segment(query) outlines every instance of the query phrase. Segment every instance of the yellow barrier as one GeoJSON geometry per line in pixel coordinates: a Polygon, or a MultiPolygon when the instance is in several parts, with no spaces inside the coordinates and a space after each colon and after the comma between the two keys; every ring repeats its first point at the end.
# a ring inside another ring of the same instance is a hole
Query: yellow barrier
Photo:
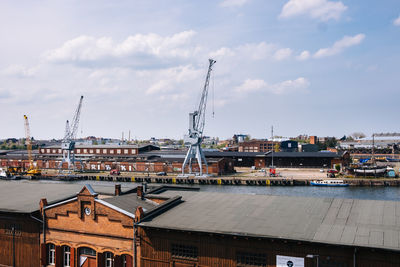
{"type": "Polygon", "coordinates": [[[176,178],[172,178],[172,183],[175,184],[176,184],[176,178]]]}
{"type": "Polygon", "coordinates": [[[135,177],[131,177],[131,182],[135,182],[135,177]]]}
{"type": "Polygon", "coordinates": [[[266,180],[266,185],[269,186],[270,186],[270,180],[266,180]]]}
{"type": "Polygon", "coordinates": [[[218,186],[219,185],[223,184],[222,183],[221,179],[217,179],[218,186]]]}
{"type": "Polygon", "coordinates": [[[99,181],[100,180],[99,176],[96,176],[96,180],[99,181]]]}

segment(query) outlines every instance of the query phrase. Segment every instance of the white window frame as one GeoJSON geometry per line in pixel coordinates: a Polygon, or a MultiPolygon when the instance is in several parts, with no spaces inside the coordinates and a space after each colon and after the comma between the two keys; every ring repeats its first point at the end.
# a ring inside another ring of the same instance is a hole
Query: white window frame
{"type": "Polygon", "coordinates": [[[50,243],[47,245],[48,251],[48,265],[55,265],[55,245],[50,243]]]}
{"type": "Polygon", "coordinates": [[[63,266],[66,267],[70,267],[71,253],[71,248],[68,246],[64,246],[63,249],[63,266]]]}
{"type": "Polygon", "coordinates": [[[96,149],[96,154],[100,154],[100,149],[96,149]]]}
{"type": "Polygon", "coordinates": [[[117,149],[117,154],[121,154],[121,149],[117,149]]]}
{"type": "Polygon", "coordinates": [[[113,265],[113,254],[110,252],[105,252],[104,255],[105,263],[105,267],[112,267],[113,265]]]}
{"type": "Polygon", "coordinates": [[[103,154],[107,154],[107,149],[103,149],[103,154]]]}
{"type": "Polygon", "coordinates": [[[129,154],[129,150],[128,149],[124,149],[124,154],[129,154]]]}

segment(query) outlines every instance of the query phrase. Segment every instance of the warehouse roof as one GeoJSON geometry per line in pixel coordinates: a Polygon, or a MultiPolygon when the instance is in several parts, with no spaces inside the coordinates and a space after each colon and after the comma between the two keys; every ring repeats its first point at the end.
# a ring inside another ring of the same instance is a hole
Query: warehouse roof
{"type": "MultiPolygon", "coordinates": [[[[275,157],[283,157],[300,158],[304,157],[321,158],[334,158],[341,157],[338,153],[330,152],[274,152],[273,155],[275,157]]],[[[272,157],[272,153],[271,152],[267,152],[266,154],[265,152],[266,157],[272,157]]]]}
{"type": "Polygon", "coordinates": [[[104,201],[115,206],[132,214],[135,214],[136,208],[140,206],[143,208],[144,212],[150,211],[151,210],[156,207],[157,207],[157,203],[154,202],[149,200],[142,200],[138,198],[136,193],[130,193],[132,194],[128,194],[104,199],[102,200],[104,201]]]}
{"type": "Polygon", "coordinates": [[[229,194],[206,192],[176,192],[168,191],[159,195],[164,196],[182,195],[183,202],[175,207],[156,217],[140,223],[141,226],[168,229],[258,237],[275,238],[342,245],[359,246],[400,250],[400,202],[352,199],[315,198],[282,196],[260,195],[229,194]]]}
{"type": "MultiPolygon", "coordinates": [[[[39,202],[41,198],[46,198],[49,205],[56,202],[75,196],[82,189],[83,185],[76,183],[73,184],[69,183],[49,183],[25,181],[0,181],[0,211],[8,212],[30,213],[39,209],[39,202]]],[[[113,195],[115,191],[114,183],[110,186],[92,185],[92,186],[96,193],[109,195],[113,195]]],[[[132,186],[123,188],[123,191],[136,187],[133,184],[132,186]]]]}

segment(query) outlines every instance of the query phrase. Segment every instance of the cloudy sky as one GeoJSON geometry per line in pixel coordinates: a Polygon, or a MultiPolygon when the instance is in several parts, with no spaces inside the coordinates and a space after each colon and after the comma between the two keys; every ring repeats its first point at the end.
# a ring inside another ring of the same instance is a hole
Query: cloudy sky
{"type": "Polygon", "coordinates": [[[274,125],[276,135],[295,136],[299,134],[339,136],[357,131],[369,134],[373,132],[400,131],[396,121],[399,113],[400,90],[400,1],[342,0],[223,0],[201,1],[174,0],[156,1],[93,1],[0,1],[0,105],[1,115],[0,138],[24,136],[23,115],[29,115],[32,136],[39,138],[62,138],[66,119],[71,120],[80,95],[84,95],[79,137],[89,136],[120,137],[123,131],[139,139],[158,137],[182,138],[188,128],[188,113],[194,110],[198,103],[210,57],[216,60],[211,81],[205,129],[206,135],[225,138],[237,133],[247,133],[254,137],[263,138],[270,136],[270,126],[274,125]]]}

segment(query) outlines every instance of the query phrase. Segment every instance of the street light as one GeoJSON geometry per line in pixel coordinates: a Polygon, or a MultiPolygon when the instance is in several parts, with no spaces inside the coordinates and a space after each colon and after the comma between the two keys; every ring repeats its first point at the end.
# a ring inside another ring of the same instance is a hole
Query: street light
{"type": "Polygon", "coordinates": [[[310,254],[306,255],[307,258],[311,258],[312,259],[316,258],[317,263],[317,267],[319,267],[319,255],[315,255],[310,254]]]}

